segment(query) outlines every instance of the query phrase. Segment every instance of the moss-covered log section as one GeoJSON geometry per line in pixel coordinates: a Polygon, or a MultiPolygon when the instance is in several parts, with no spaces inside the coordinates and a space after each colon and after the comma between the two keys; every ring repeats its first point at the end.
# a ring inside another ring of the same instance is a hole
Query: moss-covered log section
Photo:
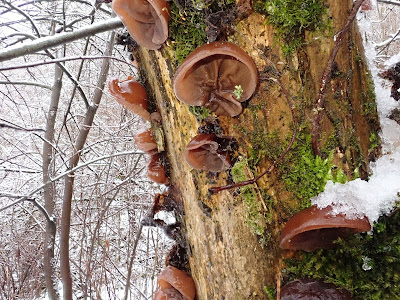
{"type": "Polygon", "coordinates": [[[184,206],[184,232],[187,239],[190,269],[197,287],[198,299],[268,299],[264,287],[274,287],[282,267],[282,257],[287,254],[279,250],[278,241],[281,228],[292,214],[309,204],[309,198],[322,191],[327,179],[344,180],[368,175],[368,161],[379,154],[378,132],[379,128],[372,85],[364,59],[360,36],[354,24],[338,54],[326,98],[326,107],[323,114],[320,146],[324,157],[315,157],[311,149],[310,132],[321,76],[333,45],[333,35],[343,26],[352,2],[345,3],[331,0],[324,3],[329,24],[323,31],[303,32],[303,44],[295,47],[293,53],[282,52],[282,44],[274,36],[274,28],[266,22],[267,17],[254,11],[239,22],[233,22],[231,34],[225,39],[240,46],[254,59],[260,75],[260,83],[256,94],[246,103],[243,113],[235,118],[219,117],[218,121],[225,135],[235,136],[240,147],[233,155],[233,160],[236,164],[231,176],[228,172],[217,175],[193,170],[184,160],[183,153],[188,142],[194,137],[199,126],[203,125],[190,110],[188,106],[175,98],[172,87],[172,81],[176,67],[173,40],[160,51],[149,51],[140,47],[134,52],[157,110],[161,113],[168,157],[170,162],[171,182],[184,206]],[[268,78],[279,78],[291,95],[298,122],[299,133],[291,151],[273,172],[259,180],[257,184],[240,190],[225,191],[212,196],[208,192],[209,187],[223,185],[229,181],[252,177],[260,173],[278,157],[291,138],[293,131],[293,122],[290,109],[280,87],[268,78]]]}

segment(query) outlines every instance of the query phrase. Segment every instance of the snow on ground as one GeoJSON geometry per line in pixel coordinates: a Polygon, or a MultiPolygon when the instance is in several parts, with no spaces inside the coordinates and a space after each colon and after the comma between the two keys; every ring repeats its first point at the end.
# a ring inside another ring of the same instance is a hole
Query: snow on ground
{"type": "MultiPolygon", "coordinates": [[[[313,203],[320,207],[325,207],[334,203],[334,213],[345,213],[349,216],[359,216],[366,215],[372,224],[383,214],[387,214],[393,207],[395,202],[399,200],[400,186],[400,125],[387,117],[393,109],[400,106],[394,99],[390,97],[390,83],[377,75],[381,71],[376,63],[377,53],[371,36],[374,31],[373,27],[377,22],[372,22],[365,13],[359,12],[357,18],[359,27],[364,40],[364,44],[366,56],[375,86],[377,105],[382,131],[380,135],[383,143],[382,146],[383,156],[378,159],[375,163],[371,163],[371,170],[372,174],[368,181],[358,179],[342,184],[334,183],[330,181],[327,184],[324,192],[311,199],[313,203]]],[[[384,64],[386,68],[400,61],[400,52],[387,60],[384,64]]]]}

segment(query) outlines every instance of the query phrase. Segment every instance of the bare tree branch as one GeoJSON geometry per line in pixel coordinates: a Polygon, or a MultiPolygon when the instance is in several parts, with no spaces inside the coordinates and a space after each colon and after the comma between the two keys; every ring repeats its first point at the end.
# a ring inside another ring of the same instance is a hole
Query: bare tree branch
{"type": "Polygon", "coordinates": [[[87,27],[81,28],[72,32],[61,33],[56,35],[37,39],[33,41],[25,43],[21,45],[10,47],[0,50],[0,62],[1,62],[40,51],[64,44],[83,38],[100,33],[123,27],[121,20],[117,17],[115,17],[103,22],[99,22],[87,27]]]}
{"type": "Polygon", "coordinates": [[[395,35],[392,34],[392,37],[380,43],[375,45],[375,48],[383,48],[376,54],[378,55],[384,51],[392,42],[397,40],[400,39],[400,28],[395,35]]]}
{"type": "MultiPolygon", "coordinates": [[[[46,130],[44,139],[42,156],[43,162],[42,166],[43,176],[43,183],[50,181],[52,176],[55,172],[54,167],[54,151],[53,147],[54,139],[54,132],[56,119],[61,92],[63,71],[58,65],[55,65],[55,70],[54,83],[52,89],[51,99],[47,116],[46,130]]],[[[52,262],[54,258],[54,250],[56,234],[56,224],[53,218],[47,220],[45,235],[43,265],[44,263],[44,274],[48,297],[52,300],[56,300],[60,298],[56,288],[56,284],[54,280],[55,268],[54,264],[52,262]]],[[[45,186],[43,190],[43,195],[45,203],[45,210],[53,217],[55,206],[55,200],[56,188],[54,183],[45,186]]]]}
{"type": "Polygon", "coordinates": [[[41,131],[43,132],[44,130],[39,128],[35,129],[36,128],[25,128],[21,126],[17,125],[13,125],[4,123],[0,123],[0,128],[7,128],[17,130],[29,132],[34,131],[41,131]]]}
{"type": "Polygon", "coordinates": [[[35,86],[50,90],[51,90],[51,86],[50,86],[43,84],[35,82],[25,81],[0,81],[0,84],[20,85],[24,85],[35,86]]]}
{"type": "MultiPolygon", "coordinates": [[[[72,300],[72,281],[70,268],[69,245],[69,241],[71,218],[71,208],[74,183],[74,174],[71,173],[72,176],[65,177],[65,183],[62,210],[61,224],[60,243],[60,269],[63,286],[63,298],[67,300],[72,300]]],[[[70,169],[74,169],[77,165],[80,158],[80,150],[84,147],[88,134],[102,97],[105,84],[107,77],[110,64],[110,59],[106,58],[103,61],[96,89],[92,99],[92,103],[87,111],[83,125],[76,140],[75,147],[75,155],[70,159],[69,166],[70,169]]],[[[106,56],[111,55],[114,43],[115,32],[111,32],[105,53],[106,56]]]]}
{"type": "MultiPolygon", "coordinates": [[[[35,194],[40,191],[46,186],[63,178],[66,176],[74,176],[70,174],[72,174],[76,172],[78,170],[85,167],[98,161],[104,160],[112,157],[128,155],[137,154],[142,154],[142,152],[138,152],[134,151],[129,151],[116,153],[109,155],[99,157],[81,164],[51,179],[51,180],[36,188],[24,196],[20,197],[19,199],[12,203],[4,207],[0,208],[0,212],[1,212],[15,205],[28,200],[30,198],[35,194]]],[[[10,196],[10,198],[15,198],[15,196],[10,196]]]]}
{"type": "Polygon", "coordinates": [[[377,2],[379,2],[387,4],[398,5],[400,6],[400,1],[388,0],[377,0],[377,2]]]}
{"type": "Polygon", "coordinates": [[[127,300],[129,295],[130,285],[133,263],[136,256],[136,251],[139,240],[142,232],[143,226],[142,222],[139,222],[140,224],[134,243],[132,251],[130,255],[130,260],[128,268],[128,272],[125,287],[125,291],[124,300],[127,300]]]}
{"type": "Polygon", "coordinates": [[[131,63],[128,62],[121,59],[116,58],[112,56],[81,56],[77,57],[66,57],[57,59],[53,59],[49,61],[39,61],[39,62],[20,65],[7,67],[0,68],[0,71],[6,71],[24,68],[29,68],[38,66],[43,65],[58,63],[69,61],[79,60],[92,59],[90,60],[97,59],[110,59],[118,61],[131,66],[131,63]]]}

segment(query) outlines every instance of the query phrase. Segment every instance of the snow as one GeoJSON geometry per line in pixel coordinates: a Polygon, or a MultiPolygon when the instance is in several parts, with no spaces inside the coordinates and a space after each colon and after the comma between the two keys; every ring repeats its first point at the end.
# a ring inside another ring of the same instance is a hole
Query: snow
{"type": "MultiPolygon", "coordinates": [[[[389,213],[393,208],[396,202],[400,200],[400,127],[395,121],[391,120],[387,117],[395,107],[399,107],[399,103],[390,97],[390,83],[378,76],[379,70],[377,64],[374,60],[377,56],[376,49],[370,37],[373,31],[372,23],[364,13],[359,12],[357,18],[360,31],[364,39],[365,52],[371,74],[375,84],[375,90],[377,101],[377,105],[382,131],[380,135],[383,143],[382,146],[383,156],[378,159],[375,163],[371,163],[371,175],[368,181],[358,179],[342,184],[334,184],[331,180],[327,184],[324,192],[311,199],[312,203],[322,208],[331,205],[334,207],[334,213],[344,213],[349,217],[354,217],[367,216],[371,224],[378,220],[380,215],[389,213]]],[[[386,68],[400,61],[400,52],[387,60],[384,64],[386,68]]]]}

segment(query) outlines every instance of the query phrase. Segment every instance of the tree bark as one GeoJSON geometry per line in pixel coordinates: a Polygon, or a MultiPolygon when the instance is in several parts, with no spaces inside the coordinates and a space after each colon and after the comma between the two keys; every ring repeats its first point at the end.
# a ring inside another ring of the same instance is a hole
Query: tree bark
{"type": "MultiPolygon", "coordinates": [[[[224,172],[215,177],[206,172],[195,171],[184,162],[183,153],[188,143],[196,134],[197,129],[201,124],[189,110],[188,106],[175,98],[172,86],[173,78],[176,68],[168,59],[175,54],[166,46],[159,51],[149,51],[140,47],[134,54],[147,81],[147,87],[161,115],[168,156],[171,168],[171,181],[177,197],[184,205],[184,233],[187,239],[190,271],[195,281],[198,299],[267,299],[264,287],[276,287],[283,267],[282,258],[290,253],[279,250],[278,243],[281,229],[299,204],[285,186],[278,168],[258,181],[253,187],[257,190],[258,201],[263,201],[261,195],[268,195],[267,211],[261,212],[269,216],[267,224],[268,240],[263,247],[259,242],[259,237],[253,234],[247,223],[247,208],[240,195],[231,190],[211,196],[208,191],[209,187],[225,185],[228,179],[228,173],[224,172]]],[[[334,44],[333,34],[328,34],[314,38],[310,33],[306,33],[306,44],[290,58],[284,57],[278,44],[274,41],[273,28],[267,25],[263,16],[255,13],[235,25],[235,33],[230,38],[253,58],[260,73],[259,88],[242,114],[235,118],[220,116],[218,120],[225,135],[235,136],[239,143],[238,156],[247,155],[252,143],[248,135],[239,129],[243,125],[248,132],[261,124],[270,132],[278,129],[282,143],[289,141],[293,133],[291,111],[279,86],[266,79],[272,77],[280,80],[294,101],[294,108],[301,124],[311,126],[323,71],[327,63],[334,44]],[[260,105],[261,109],[254,111],[255,105],[260,105]]],[[[376,110],[366,113],[365,108],[371,99],[366,97],[370,84],[367,67],[364,59],[362,41],[354,22],[335,59],[335,68],[342,76],[332,76],[325,95],[325,106],[321,121],[319,146],[323,147],[331,136],[335,136],[336,148],[333,161],[352,179],[355,167],[360,167],[361,177],[368,175],[368,159],[380,151],[371,149],[370,136],[380,130],[376,110]]],[[[343,28],[352,5],[352,1],[345,2],[327,1],[333,22],[332,33],[337,33],[343,28]]],[[[257,167],[255,176],[270,166],[274,159],[266,157],[257,167]]]]}

